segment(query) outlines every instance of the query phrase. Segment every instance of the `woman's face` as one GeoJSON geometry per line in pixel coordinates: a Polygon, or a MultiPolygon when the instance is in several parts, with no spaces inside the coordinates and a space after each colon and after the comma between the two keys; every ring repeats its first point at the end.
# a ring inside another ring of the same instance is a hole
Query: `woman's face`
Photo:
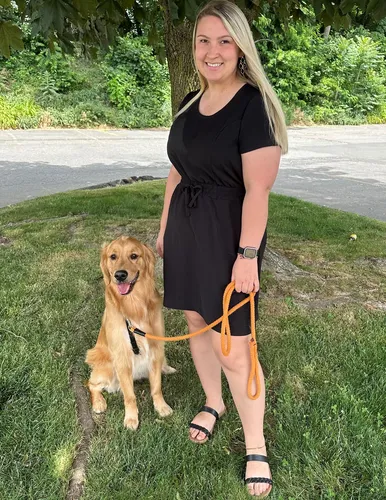
{"type": "Polygon", "coordinates": [[[210,82],[223,82],[235,75],[239,57],[241,56],[241,52],[222,22],[217,16],[206,16],[201,18],[197,25],[195,44],[195,58],[197,67],[200,73],[210,82]]]}

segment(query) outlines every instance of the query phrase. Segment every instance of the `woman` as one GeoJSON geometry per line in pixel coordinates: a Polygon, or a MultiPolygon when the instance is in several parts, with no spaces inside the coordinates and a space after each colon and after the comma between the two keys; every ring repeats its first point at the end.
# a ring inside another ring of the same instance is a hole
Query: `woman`
{"type": "MultiPolygon", "coordinates": [[[[164,260],[165,307],[184,310],[190,333],[204,327],[222,315],[222,297],[226,286],[231,280],[236,283],[231,305],[241,300],[253,290],[257,306],[261,262],[265,248],[269,193],[277,174],[281,153],[287,152],[287,137],[284,117],[279,102],[264,73],[246,18],[238,7],[225,0],[215,0],[204,6],[197,18],[193,35],[193,55],[201,86],[200,90],[188,94],[183,100],[170,131],[167,152],[172,163],[166,186],[164,205],[156,249],[164,260]]],[[[249,307],[244,306],[231,316],[232,348],[229,356],[223,356],[220,345],[219,327],[190,340],[191,353],[206,397],[205,405],[190,423],[190,440],[202,444],[210,437],[217,420],[225,411],[221,388],[221,370],[225,373],[244,431],[247,458],[245,478],[251,495],[263,497],[269,494],[272,485],[263,432],[265,397],[263,374],[259,364],[259,374],[262,387],[258,400],[249,400],[246,387],[250,368],[249,348],[250,328],[249,307]]]]}

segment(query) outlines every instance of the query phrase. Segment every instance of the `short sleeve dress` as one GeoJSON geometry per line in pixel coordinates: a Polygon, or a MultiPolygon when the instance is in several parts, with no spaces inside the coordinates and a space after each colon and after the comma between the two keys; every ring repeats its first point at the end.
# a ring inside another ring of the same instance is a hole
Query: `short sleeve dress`
{"type": "MultiPolygon", "coordinates": [[[[241,231],[242,206],[245,193],[243,178],[241,154],[260,148],[276,145],[269,124],[260,90],[249,84],[244,84],[224,107],[210,117],[199,113],[199,98],[186,111],[176,118],[171,127],[167,145],[168,158],[182,177],[172,196],[164,238],[164,304],[167,308],[197,311],[208,324],[222,316],[222,300],[224,291],[231,279],[232,270],[237,254],[241,231]]],[[[246,335],[250,333],[250,312],[247,304],[229,317],[232,335],[246,335]]],[[[257,263],[259,277],[266,240],[266,231],[261,241],[257,263]]],[[[232,295],[231,307],[248,295],[236,292],[232,295]]],[[[180,105],[181,109],[198,91],[187,94],[180,105]]],[[[258,292],[255,297],[257,316],[258,310],[258,292]]],[[[221,324],[214,328],[220,332],[221,324]]]]}

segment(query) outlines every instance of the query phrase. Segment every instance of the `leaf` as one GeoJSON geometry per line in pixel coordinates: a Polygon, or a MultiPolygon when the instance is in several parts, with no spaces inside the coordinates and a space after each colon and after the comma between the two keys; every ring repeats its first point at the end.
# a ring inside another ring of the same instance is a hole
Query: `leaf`
{"type": "Polygon", "coordinates": [[[381,0],[369,0],[368,7],[367,5],[366,13],[373,13],[371,12],[378,8],[380,3],[381,3],[381,0]]]}
{"type": "Polygon", "coordinates": [[[134,16],[137,21],[141,22],[145,20],[146,18],[146,12],[142,6],[141,6],[137,3],[135,3],[133,9],[134,16]]]}
{"type": "Polygon", "coordinates": [[[355,0],[343,0],[340,4],[339,6],[342,13],[345,14],[352,11],[355,6],[356,2],[355,0]]]}
{"type": "Polygon", "coordinates": [[[376,21],[379,21],[386,17],[386,3],[380,3],[376,9],[374,9],[374,11],[372,14],[376,21]]]}
{"type": "Polygon", "coordinates": [[[194,21],[195,20],[198,8],[198,7],[195,0],[185,0],[185,12],[186,16],[190,21],[194,21]]]}
{"type": "Polygon", "coordinates": [[[47,33],[54,29],[60,34],[63,34],[64,24],[65,18],[67,18],[71,10],[75,11],[73,7],[68,4],[65,0],[46,0],[41,6],[39,11],[39,15],[37,20],[38,26],[38,30],[44,32],[42,33],[47,33]]]}
{"type": "Polygon", "coordinates": [[[172,0],[168,0],[169,7],[171,19],[172,21],[177,20],[179,19],[179,15],[178,8],[177,4],[172,0]]]}
{"type": "Polygon", "coordinates": [[[134,6],[135,0],[119,0],[119,2],[123,9],[130,9],[134,6]]]}
{"type": "Polygon", "coordinates": [[[325,27],[327,26],[331,26],[333,23],[333,17],[332,17],[328,14],[326,10],[324,10],[321,14],[320,18],[322,22],[325,27]]]}
{"type": "Polygon", "coordinates": [[[342,25],[344,29],[348,30],[351,26],[351,16],[349,14],[345,14],[347,15],[341,17],[341,25],[342,25]]]}
{"type": "Polygon", "coordinates": [[[320,16],[322,9],[322,0],[314,0],[313,5],[315,14],[318,18],[320,16]]]}
{"type": "Polygon", "coordinates": [[[333,18],[335,13],[335,8],[332,1],[330,0],[326,0],[324,1],[325,7],[325,9],[328,14],[330,18],[333,18]]]}
{"type": "Polygon", "coordinates": [[[23,13],[25,11],[26,7],[26,0],[15,0],[16,4],[18,8],[19,14],[20,12],[23,13]]]}
{"type": "Polygon", "coordinates": [[[9,21],[0,21],[0,54],[6,57],[10,57],[11,52],[11,48],[19,50],[23,50],[24,46],[22,39],[22,30],[18,27],[9,21]]]}
{"type": "Polygon", "coordinates": [[[73,4],[75,9],[84,17],[88,17],[90,14],[94,14],[96,12],[97,4],[97,0],[73,0],[73,4]]]}

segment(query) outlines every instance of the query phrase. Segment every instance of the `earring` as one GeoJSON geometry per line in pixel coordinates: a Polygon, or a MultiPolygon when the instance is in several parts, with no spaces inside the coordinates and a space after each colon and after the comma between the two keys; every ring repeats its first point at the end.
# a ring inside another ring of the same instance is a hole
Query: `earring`
{"type": "Polygon", "coordinates": [[[248,68],[246,60],[244,55],[239,59],[239,63],[238,65],[241,76],[244,77],[245,73],[245,70],[246,72],[248,68]]]}

